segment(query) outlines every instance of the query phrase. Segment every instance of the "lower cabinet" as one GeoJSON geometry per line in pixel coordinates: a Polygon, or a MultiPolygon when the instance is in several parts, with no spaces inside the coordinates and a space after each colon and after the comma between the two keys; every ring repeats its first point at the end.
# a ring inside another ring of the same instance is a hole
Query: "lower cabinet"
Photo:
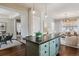
{"type": "Polygon", "coordinates": [[[60,47],[60,38],[57,38],[55,44],[56,52],[56,56],[58,54],[60,47]]]}
{"type": "Polygon", "coordinates": [[[40,45],[39,47],[40,55],[43,56],[49,56],[49,42],[47,42],[45,43],[40,45]]]}
{"type": "Polygon", "coordinates": [[[53,39],[52,39],[46,42],[40,44],[34,43],[30,41],[27,40],[26,43],[26,50],[25,53],[26,51],[26,56],[56,56],[58,54],[60,45],[60,39],[59,38],[55,38],[53,39]]]}
{"type": "Polygon", "coordinates": [[[50,43],[50,48],[49,46],[50,51],[49,49],[50,53],[50,56],[55,56],[56,55],[56,51],[55,44],[56,40],[51,40],[50,43]]]}
{"type": "Polygon", "coordinates": [[[53,39],[45,43],[40,45],[39,48],[39,52],[40,54],[38,55],[43,56],[56,56],[58,54],[60,45],[60,41],[59,43],[60,39],[58,38],[54,39],[53,39]]]}

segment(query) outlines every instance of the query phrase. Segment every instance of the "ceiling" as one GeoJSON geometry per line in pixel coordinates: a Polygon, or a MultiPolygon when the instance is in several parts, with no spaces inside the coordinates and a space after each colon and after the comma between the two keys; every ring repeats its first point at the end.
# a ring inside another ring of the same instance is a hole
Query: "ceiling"
{"type": "MultiPolygon", "coordinates": [[[[40,14],[40,12],[45,13],[46,11],[46,5],[47,7],[47,12],[48,16],[54,18],[55,19],[59,19],[69,17],[79,17],[79,3],[46,3],[48,4],[44,3],[33,3],[35,4],[31,3],[19,3],[17,4],[25,7],[28,8],[33,8],[33,6],[36,11],[39,11],[40,14]]],[[[11,17],[15,15],[18,15],[18,13],[12,10],[7,9],[3,8],[0,7],[0,18],[3,17],[11,17]]]]}
{"type": "Polygon", "coordinates": [[[42,11],[40,12],[45,12],[46,10],[45,11],[46,7],[47,5],[47,12],[48,16],[52,16],[51,17],[56,19],[70,17],[79,17],[79,3],[47,3],[49,4],[43,3],[34,3],[36,4],[28,3],[24,3],[19,5],[22,5],[29,8],[33,8],[33,7],[37,10],[42,11]]]}
{"type": "Polygon", "coordinates": [[[18,13],[12,10],[8,10],[10,9],[0,7],[0,18],[10,18],[16,15],[18,15],[18,13]]]}

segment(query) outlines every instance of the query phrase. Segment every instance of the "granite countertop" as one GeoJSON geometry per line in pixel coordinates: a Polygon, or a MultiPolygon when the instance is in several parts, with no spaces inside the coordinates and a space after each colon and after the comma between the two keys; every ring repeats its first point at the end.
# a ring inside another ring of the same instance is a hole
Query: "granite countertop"
{"type": "Polygon", "coordinates": [[[40,38],[39,37],[39,41],[38,38],[37,40],[35,36],[26,36],[28,37],[24,38],[25,40],[36,44],[42,44],[49,41],[59,37],[62,37],[60,36],[55,36],[51,38],[49,37],[51,36],[48,36],[44,37],[44,36],[40,38]]]}

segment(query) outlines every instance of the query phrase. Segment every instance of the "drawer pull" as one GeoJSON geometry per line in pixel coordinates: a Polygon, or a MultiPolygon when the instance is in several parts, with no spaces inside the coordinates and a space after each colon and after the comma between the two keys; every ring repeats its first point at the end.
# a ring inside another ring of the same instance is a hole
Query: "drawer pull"
{"type": "Polygon", "coordinates": [[[45,53],[47,53],[46,50],[45,53]]]}
{"type": "Polygon", "coordinates": [[[46,45],[45,46],[46,48],[46,45]]]}
{"type": "Polygon", "coordinates": [[[56,44],[56,47],[58,47],[58,44],[56,44]]]}
{"type": "Polygon", "coordinates": [[[54,44],[54,41],[53,42],[54,44]]]}

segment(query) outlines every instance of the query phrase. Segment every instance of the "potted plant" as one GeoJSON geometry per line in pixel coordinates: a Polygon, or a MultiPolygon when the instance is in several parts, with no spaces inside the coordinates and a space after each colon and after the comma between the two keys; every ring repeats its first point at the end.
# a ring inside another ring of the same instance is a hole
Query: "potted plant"
{"type": "Polygon", "coordinates": [[[35,33],[36,35],[36,40],[41,40],[42,34],[41,32],[37,32],[35,33]]]}

